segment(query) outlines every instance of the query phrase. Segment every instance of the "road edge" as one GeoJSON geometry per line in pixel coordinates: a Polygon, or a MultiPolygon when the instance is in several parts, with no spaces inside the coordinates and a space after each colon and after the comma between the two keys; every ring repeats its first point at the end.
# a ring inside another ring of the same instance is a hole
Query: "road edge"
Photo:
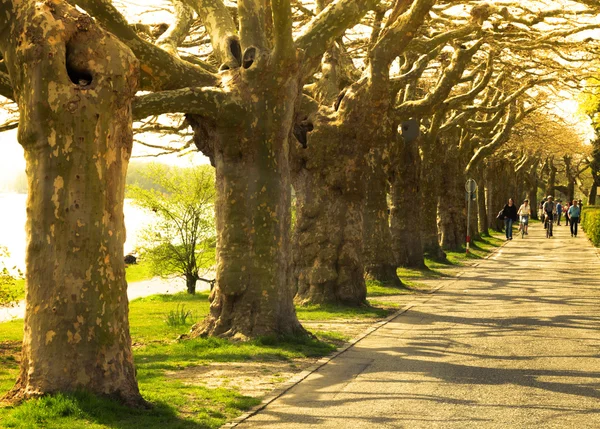
{"type": "MultiPolygon", "coordinates": [[[[231,421],[226,423],[221,427],[222,429],[233,428],[237,426],[264,409],[273,402],[282,396],[298,384],[327,364],[353,347],[360,341],[417,305],[425,303],[431,299],[431,295],[448,285],[452,284],[459,280],[466,272],[479,266],[482,262],[478,262],[474,264],[467,266],[465,270],[459,272],[452,278],[447,281],[443,281],[442,284],[428,291],[422,295],[420,300],[411,302],[384,319],[370,326],[357,336],[352,339],[341,348],[329,355],[320,359],[312,365],[290,379],[274,390],[268,395],[257,405],[245,413],[231,421]]],[[[489,259],[497,253],[507,245],[510,241],[505,241],[482,259],[484,261],[489,259]]]]}

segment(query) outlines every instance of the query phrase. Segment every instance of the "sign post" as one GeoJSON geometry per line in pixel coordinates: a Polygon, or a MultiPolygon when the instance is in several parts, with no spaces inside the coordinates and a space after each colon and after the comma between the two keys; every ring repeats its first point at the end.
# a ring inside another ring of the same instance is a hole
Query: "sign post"
{"type": "Polygon", "coordinates": [[[465,189],[467,193],[468,206],[467,209],[467,224],[466,247],[466,252],[468,255],[470,248],[470,243],[471,239],[470,234],[470,220],[471,202],[475,193],[477,190],[477,182],[473,179],[468,179],[465,185],[465,189]]]}

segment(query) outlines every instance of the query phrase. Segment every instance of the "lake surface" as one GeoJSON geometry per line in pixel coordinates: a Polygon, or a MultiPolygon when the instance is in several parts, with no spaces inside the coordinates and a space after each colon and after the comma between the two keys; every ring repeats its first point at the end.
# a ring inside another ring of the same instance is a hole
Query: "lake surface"
{"type": "MultiPolygon", "coordinates": [[[[24,271],[25,266],[26,238],[25,228],[26,218],[26,194],[4,193],[0,193],[0,246],[6,246],[11,254],[6,266],[12,268],[14,265],[24,271]]],[[[124,247],[125,254],[132,252],[138,245],[139,240],[138,235],[142,228],[149,224],[153,219],[152,214],[133,205],[131,201],[126,199],[124,208],[125,218],[125,223],[127,231],[127,240],[124,247]]]]}

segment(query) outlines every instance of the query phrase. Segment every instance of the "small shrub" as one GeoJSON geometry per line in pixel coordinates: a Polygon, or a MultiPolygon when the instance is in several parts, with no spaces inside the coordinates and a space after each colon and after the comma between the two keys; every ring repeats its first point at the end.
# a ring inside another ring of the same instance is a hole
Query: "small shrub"
{"type": "Polygon", "coordinates": [[[20,270],[16,270],[17,274],[13,274],[6,266],[3,260],[4,258],[10,256],[6,248],[0,245],[0,305],[10,305],[16,302],[19,296],[19,293],[17,285],[17,279],[22,277],[20,270]]]}
{"type": "Polygon", "coordinates": [[[600,206],[584,206],[581,216],[581,225],[584,230],[589,238],[596,247],[600,247],[600,206]]]}
{"type": "Polygon", "coordinates": [[[190,310],[186,310],[184,304],[180,306],[178,303],[176,309],[172,310],[168,313],[166,317],[166,321],[167,325],[172,326],[178,326],[189,325],[194,324],[197,320],[197,316],[190,310]]]}

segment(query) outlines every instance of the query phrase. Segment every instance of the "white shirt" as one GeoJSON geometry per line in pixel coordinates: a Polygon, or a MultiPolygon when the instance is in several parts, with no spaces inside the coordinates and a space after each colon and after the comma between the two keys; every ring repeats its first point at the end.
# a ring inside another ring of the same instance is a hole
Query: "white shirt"
{"type": "Polygon", "coordinates": [[[531,213],[531,207],[528,203],[528,205],[522,204],[519,209],[518,214],[522,216],[529,216],[531,213]]]}

